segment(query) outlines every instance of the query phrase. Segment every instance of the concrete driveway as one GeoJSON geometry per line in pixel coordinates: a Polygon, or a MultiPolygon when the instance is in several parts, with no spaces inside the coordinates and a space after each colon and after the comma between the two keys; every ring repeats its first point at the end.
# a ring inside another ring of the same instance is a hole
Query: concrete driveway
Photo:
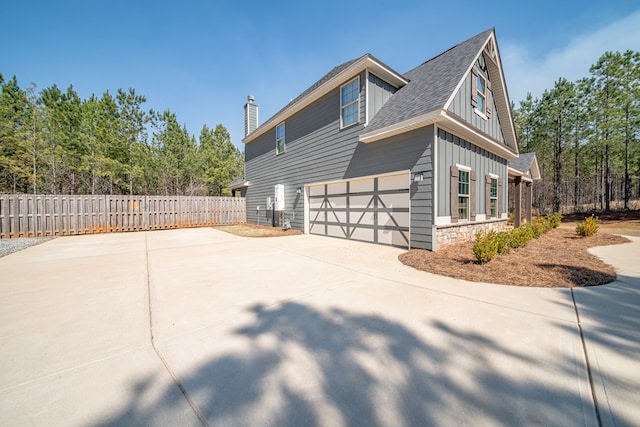
{"type": "Polygon", "coordinates": [[[640,241],[594,251],[619,269],[619,281],[603,287],[571,290],[520,288],[465,282],[418,272],[397,262],[398,249],[305,235],[266,239],[246,239],[205,228],[135,233],[63,237],[0,259],[0,425],[75,426],[323,425],[338,426],[405,425],[637,425],[640,415],[640,264],[640,241]]]}

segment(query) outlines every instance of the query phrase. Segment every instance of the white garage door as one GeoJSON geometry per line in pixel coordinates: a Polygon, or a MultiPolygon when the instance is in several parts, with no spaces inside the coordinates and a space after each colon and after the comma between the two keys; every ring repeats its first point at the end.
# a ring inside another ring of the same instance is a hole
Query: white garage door
{"type": "Polygon", "coordinates": [[[308,186],[309,208],[309,233],[402,247],[409,247],[410,205],[410,174],[406,173],[341,181],[327,184],[314,185],[308,186]]]}

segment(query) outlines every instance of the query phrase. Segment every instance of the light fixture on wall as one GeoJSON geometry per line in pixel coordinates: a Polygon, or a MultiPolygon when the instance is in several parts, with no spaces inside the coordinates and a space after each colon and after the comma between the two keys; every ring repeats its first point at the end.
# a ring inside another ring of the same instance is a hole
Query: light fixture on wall
{"type": "Polygon", "coordinates": [[[296,191],[296,192],[298,195],[302,193],[302,187],[298,187],[296,191]]]}
{"type": "Polygon", "coordinates": [[[413,181],[417,183],[420,182],[422,182],[424,179],[424,173],[422,172],[416,172],[413,177],[413,181]]]}

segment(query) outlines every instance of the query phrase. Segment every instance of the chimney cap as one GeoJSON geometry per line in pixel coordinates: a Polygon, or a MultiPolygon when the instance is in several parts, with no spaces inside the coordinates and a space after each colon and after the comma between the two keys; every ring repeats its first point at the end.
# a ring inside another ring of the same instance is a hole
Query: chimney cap
{"type": "Polygon", "coordinates": [[[253,95],[249,94],[247,97],[247,101],[251,103],[254,102],[255,99],[253,95]]]}

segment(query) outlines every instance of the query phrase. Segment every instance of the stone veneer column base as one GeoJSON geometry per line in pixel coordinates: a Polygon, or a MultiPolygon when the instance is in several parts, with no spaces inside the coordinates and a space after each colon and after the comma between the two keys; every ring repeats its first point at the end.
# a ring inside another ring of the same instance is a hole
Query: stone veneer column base
{"type": "Polygon", "coordinates": [[[500,219],[483,222],[465,222],[438,226],[436,230],[437,248],[456,243],[473,240],[478,232],[483,231],[502,231],[511,227],[507,225],[507,219],[500,219]]]}

